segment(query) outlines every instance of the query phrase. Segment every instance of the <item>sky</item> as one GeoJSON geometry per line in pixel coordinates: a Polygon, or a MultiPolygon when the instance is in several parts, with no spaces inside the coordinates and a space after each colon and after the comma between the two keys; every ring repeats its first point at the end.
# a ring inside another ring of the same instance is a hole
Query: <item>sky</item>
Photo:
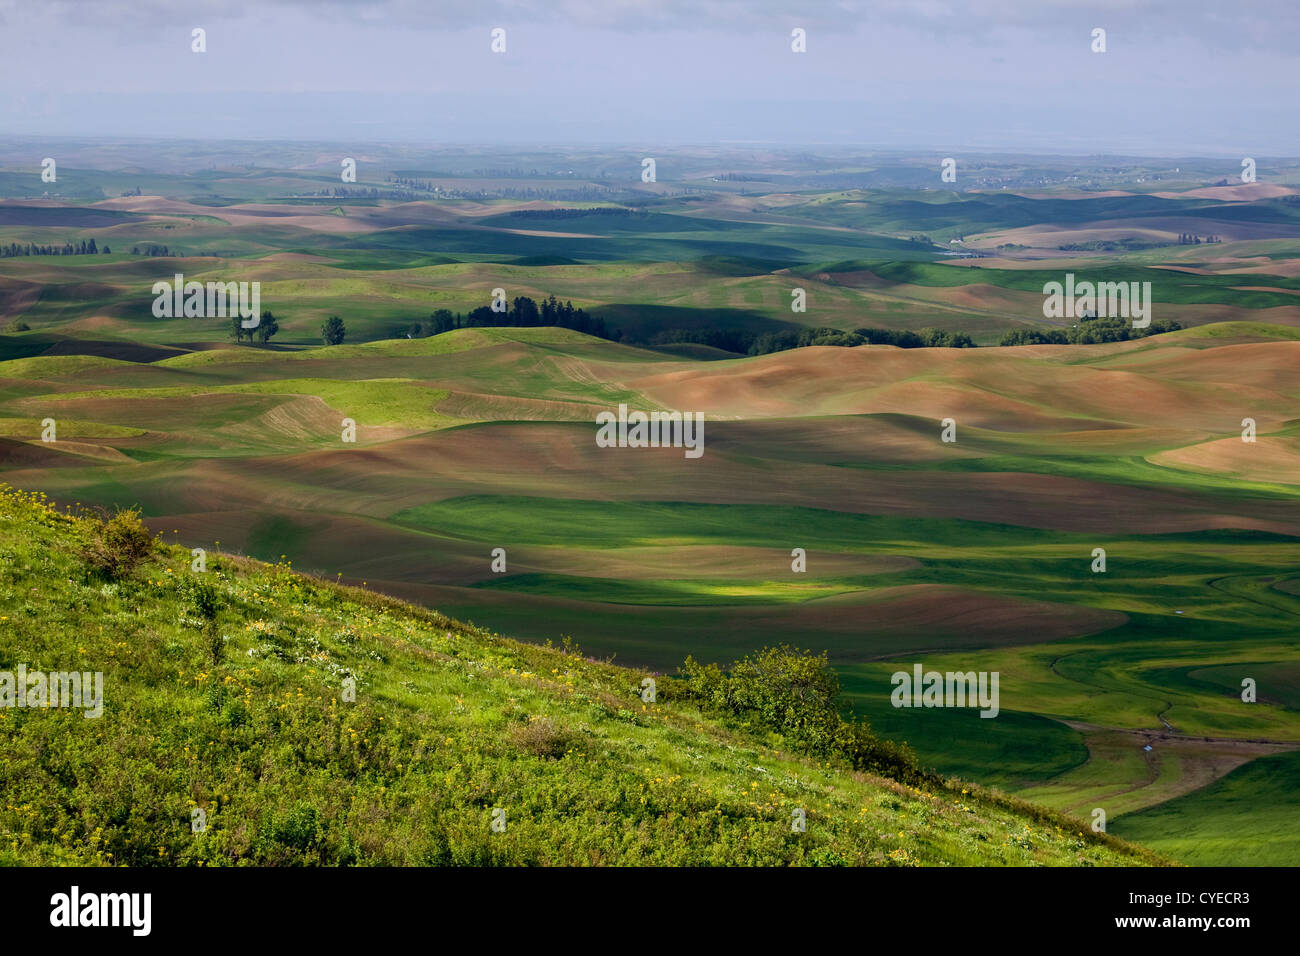
{"type": "Polygon", "coordinates": [[[1163,155],[1300,156],[1300,4],[1293,0],[1091,0],[830,0],[807,2],[684,0],[126,0],[0,0],[0,136],[261,139],[469,144],[616,145],[648,149],[707,144],[836,145],[887,148],[1163,155]],[[806,30],[806,53],[791,51],[794,28],[806,30]],[[206,53],[191,51],[193,29],[206,31],[206,53]],[[1094,28],[1106,30],[1106,53],[1092,52],[1094,28]],[[505,53],[491,51],[493,29],[505,30],[505,53]]]}

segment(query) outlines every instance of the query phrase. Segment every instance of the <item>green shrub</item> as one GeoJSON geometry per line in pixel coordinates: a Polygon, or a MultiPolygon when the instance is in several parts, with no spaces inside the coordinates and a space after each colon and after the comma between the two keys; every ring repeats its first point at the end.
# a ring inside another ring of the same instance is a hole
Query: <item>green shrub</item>
{"type": "Polygon", "coordinates": [[[840,684],[824,653],[818,655],[784,645],[777,648],[768,648],[734,662],[726,672],[715,664],[703,665],[688,656],[681,669],[687,697],[696,700],[704,709],[744,718],[785,737],[807,753],[840,759],[856,770],[879,773],[909,783],[939,783],[940,779],[921,770],[910,747],[875,737],[866,723],[841,717],[837,703],[840,684]]]}
{"type": "Polygon", "coordinates": [[[300,801],[285,813],[272,812],[265,821],[262,834],[264,843],[271,844],[301,853],[311,850],[318,844],[321,834],[320,811],[312,804],[300,801]]]}
{"type": "Polygon", "coordinates": [[[193,577],[179,579],[177,586],[179,594],[186,600],[189,610],[193,615],[207,624],[214,623],[222,604],[220,593],[214,585],[204,579],[193,577]]]}
{"type": "Polygon", "coordinates": [[[120,509],[109,519],[95,522],[91,530],[91,542],[84,547],[83,559],[97,572],[111,581],[119,581],[130,577],[141,562],[153,552],[155,540],[141,520],[140,513],[137,509],[120,509]]]}
{"type": "Polygon", "coordinates": [[[510,732],[510,741],[522,751],[539,757],[559,759],[580,745],[580,738],[566,728],[556,724],[547,717],[529,720],[512,728],[510,732]]]}

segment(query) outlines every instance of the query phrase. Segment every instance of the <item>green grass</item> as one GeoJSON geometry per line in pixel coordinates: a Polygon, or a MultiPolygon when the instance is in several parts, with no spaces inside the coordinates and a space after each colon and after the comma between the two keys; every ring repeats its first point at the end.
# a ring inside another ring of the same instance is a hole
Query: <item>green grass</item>
{"type": "Polygon", "coordinates": [[[894,708],[887,692],[893,689],[888,677],[896,670],[911,670],[902,663],[885,666],[845,665],[838,668],[845,688],[845,700],[854,713],[867,720],[875,732],[887,738],[907,741],[914,749],[923,764],[953,776],[980,780],[1008,790],[1017,790],[1031,783],[1045,781],[1067,772],[1088,760],[1082,734],[1056,721],[1031,714],[1001,708],[996,719],[981,718],[977,710],[894,708]]]}
{"type": "MultiPolygon", "coordinates": [[[[145,433],[142,429],[91,421],[82,421],[58,418],[56,422],[56,440],[103,438],[108,439],[138,436],[145,433]]],[[[0,418],[0,437],[11,437],[35,440],[41,437],[44,427],[41,419],[26,419],[0,418]]]]}
{"type": "Polygon", "coordinates": [[[270,382],[226,387],[231,391],[270,394],[293,394],[318,396],[330,406],[353,418],[360,424],[375,426],[393,425],[409,428],[436,428],[448,426],[455,420],[434,411],[435,406],[448,396],[445,390],[430,388],[423,383],[407,379],[384,379],[355,382],[309,379],[290,379],[270,382]]]}
{"type": "Polygon", "coordinates": [[[360,424],[375,426],[391,425],[412,428],[440,428],[457,421],[437,413],[433,408],[447,397],[448,392],[408,379],[386,379],[355,381],[339,381],[332,379],[279,379],[272,381],[213,386],[167,386],[156,388],[132,388],[62,393],[46,396],[50,401],[62,403],[92,403],[102,400],[163,400],[214,395],[234,395],[239,394],[315,396],[360,424]]]}
{"type": "Polygon", "coordinates": [[[849,582],[816,581],[807,583],[784,581],[693,580],[632,581],[548,574],[518,574],[486,581],[477,586],[484,588],[498,588],[516,593],[555,596],[607,603],[665,607],[696,606],[708,607],[781,603],[797,603],[850,592],[859,588],[860,584],[849,582]]]}
{"type": "Polygon", "coordinates": [[[29,358],[12,359],[5,363],[4,369],[7,376],[15,378],[41,379],[80,375],[92,370],[113,369],[132,367],[132,363],[90,355],[69,355],[67,356],[37,356],[29,358]]]}
{"type": "Polygon", "coordinates": [[[767,547],[775,540],[799,542],[801,546],[846,552],[873,553],[879,550],[905,550],[929,546],[940,552],[945,544],[961,541],[971,546],[992,547],[1023,544],[1026,529],[971,521],[856,514],[824,509],[762,505],[723,505],[680,501],[618,502],[513,496],[472,495],[405,509],[390,516],[392,521],[433,530],[446,537],[485,539],[492,531],[520,544],[553,544],[553,527],[565,526],[564,547],[608,549],[650,545],[728,544],[767,547]]]}
{"type": "Polygon", "coordinates": [[[1141,812],[1122,816],[1109,825],[1109,832],[1122,838],[1136,840],[1193,865],[1217,864],[1228,858],[1240,865],[1300,865],[1300,751],[1258,759],[1241,767],[1206,788],[1141,812]]]}

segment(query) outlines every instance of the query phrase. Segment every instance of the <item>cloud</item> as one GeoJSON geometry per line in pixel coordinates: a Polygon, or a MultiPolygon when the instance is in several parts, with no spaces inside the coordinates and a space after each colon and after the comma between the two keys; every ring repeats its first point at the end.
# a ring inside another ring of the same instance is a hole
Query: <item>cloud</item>
{"type": "Polygon", "coordinates": [[[345,129],[424,131],[427,139],[482,137],[482,141],[569,136],[704,142],[718,136],[816,143],[833,137],[904,146],[955,141],[1003,146],[1076,142],[1158,151],[1199,146],[1289,152],[1300,133],[1278,117],[1293,116],[1300,3],[1262,0],[1229,7],[1199,0],[546,0],[194,0],[183,5],[163,0],[0,0],[0,130],[78,135],[91,126],[142,136],[167,124],[209,123],[196,104],[238,118],[248,135],[333,137],[345,129]],[[500,25],[509,31],[509,56],[489,53],[489,30],[500,25]],[[808,29],[808,54],[795,57],[788,47],[791,26],[808,29]],[[190,54],[190,30],[197,25],[208,30],[208,53],[190,54]],[[1090,53],[1090,32],[1099,25],[1108,31],[1107,55],[1090,53]]]}
{"type": "Polygon", "coordinates": [[[247,18],[285,18],[311,22],[339,21],[402,28],[455,30],[495,26],[560,24],[577,29],[623,32],[672,31],[732,31],[748,33],[787,28],[792,25],[853,33],[885,28],[912,30],[921,38],[956,33],[983,35],[1008,30],[1042,33],[1096,26],[1130,36],[1197,39],[1209,48],[1250,43],[1272,47],[1293,46],[1300,31],[1300,7],[1291,0],[1248,0],[1228,5],[1219,0],[817,0],[796,3],[789,0],[436,0],[193,0],[182,6],[167,0],[0,0],[0,15],[9,26],[43,22],[72,27],[89,25],[127,30],[199,25],[201,20],[226,21],[247,18]]]}

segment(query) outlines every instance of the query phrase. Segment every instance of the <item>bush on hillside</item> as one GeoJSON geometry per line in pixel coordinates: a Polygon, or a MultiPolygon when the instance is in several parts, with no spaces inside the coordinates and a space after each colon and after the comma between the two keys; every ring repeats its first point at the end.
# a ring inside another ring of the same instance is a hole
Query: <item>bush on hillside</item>
{"type": "Polygon", "coordinates": [[[581,740],[579,736],[564,726],[557,724],[547,717],[535,717],[512,727],[509,736],[512,743],[523,752],[544,758],[559,759],[581,746],[581,740]]]}
{"type": "Polygon", "coordinates": [[[874,772],[907,782],[939,782],[921,770],[910,747],[875,737],[866,723],[842,717],[836,703],[841,686],[824,653],[818,655],[784,645],[768,648],[734,662],[726,672],[715,664],[703,665],[688,656],[681,669],[685,687],[684,694],[707,710],[747,719],[784,736],[810,754],[840,759],[856,770],[874,772]]]}
{"type": "Polygon", "coordinates": [[[130,577],[141,562],[152,553],[156,541],[143,523],[138,509],[120,509],[109,519],[92,520],[91,541],[84,547],[83,558],[94,570],[111,581],[119,581],[130,577]]]}
{"type": "Polygon", "coordinates": [[[217,615],[224,603],[219,590],[211,582],[198,577],[184,577],[177,581],[178,594],[187,602],[187,609],[193,618],[182,618],[182,623],[196,626],[207,635],[209,642],[209,650],[215,664],[219,662],[225,641],[218,633],[216,625],[217,615]]]}

